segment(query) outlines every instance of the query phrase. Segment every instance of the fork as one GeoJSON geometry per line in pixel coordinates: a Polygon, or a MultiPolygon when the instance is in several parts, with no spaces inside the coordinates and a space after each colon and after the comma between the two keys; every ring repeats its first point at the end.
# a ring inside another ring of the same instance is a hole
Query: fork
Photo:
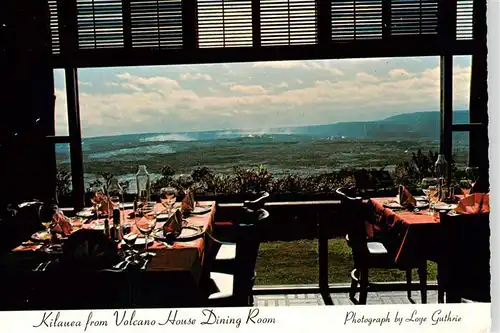
{"type": "Polygon", "coordinates": [[[145,259],[144,263],[141,268],[141,270],[145,270],[148,263],[149,263],[150,259],[145,259]]]}

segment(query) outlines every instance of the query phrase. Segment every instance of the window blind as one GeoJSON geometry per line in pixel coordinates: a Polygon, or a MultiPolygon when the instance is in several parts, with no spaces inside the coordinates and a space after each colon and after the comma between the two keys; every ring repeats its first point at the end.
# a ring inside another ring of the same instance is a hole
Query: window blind
{"type": "Polygon", "coordinates": [[[78,49],[97,49],[123,47],[124,45],[122,10],[122,0],[77,0],[77,15],[78,49]]]}
{"type": "Polygon", "coordinates": [[[473,39],[473,0],[457,0],[457,13],[456,32],[456,36],[457,40],[469,40],[473,39]]]}
{"type": "Polygon", "coordinates": [[[317,24],[316,5],[315,0],[260,0],[261,18],[261,43],[263,46],[278,45],[292,45],[317,44],[317,24]]]}
{"type": "Polygon", "coordinates": [[[344,40],[367,39],[378,39],[382,38],[382,29],[383,25],[382,18],[382,2],[386,0],[363,0],[341,1],[333,0],[331,5],[332,29],[332,40],[344,40]]]}
{"type": "Polygon", "coordinates": [[[59,24],[59,18],[58,13],[57,0],[48,0],[50,25],[51,38],[52,52],[54,54],[59,54],[60,52],[60,47],[59,24]]]}
{"type": "Polygon", "coordinates": [[[392,35],[397,35],[401,36],[406,35],[434,35],[438,34],[438,10],[439,0],[391,0],[391,21],[390,30],[392,35]]]}
{"type": "Polygon", "coordinates": [[[183,44],[182,9],[182,0],[130,0],[130,19],[132,47],[139,48],[182,48],[183,44]]]}
{"type": "Polygon", "coordinates": [[[251,0],[197,0],[197,6],[198,28],[198,40],[200,48],[221,47],[247,47],[253,45],[252,35],[252,7],[251,0]]]}

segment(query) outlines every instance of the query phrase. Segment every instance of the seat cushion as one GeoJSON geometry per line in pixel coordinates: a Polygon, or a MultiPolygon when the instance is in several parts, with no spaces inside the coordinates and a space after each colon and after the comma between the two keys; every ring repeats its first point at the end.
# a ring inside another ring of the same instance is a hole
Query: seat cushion
{"type": "Polygon", "coordinates": [[[229,298],[233,296],[233,290],[234,276],[230,274],[211,272],[210,274],[210,278],[213,283],[210,292],[209,299],[212,300],[216,299],[229,298]]]}
{"type": "Polygon", "coordinates": [[[219,249],[216,256],[215,260],[234,260],[236,256],[236,244],[232,243],[223,243],[219,249]]]}
{"type": "Polygon", "coordinates": [[[367,242],[367,247],[370,254],[377,255],[388,254],[388,252],[384,245],[382,243],[378,242],[367,242]]]}

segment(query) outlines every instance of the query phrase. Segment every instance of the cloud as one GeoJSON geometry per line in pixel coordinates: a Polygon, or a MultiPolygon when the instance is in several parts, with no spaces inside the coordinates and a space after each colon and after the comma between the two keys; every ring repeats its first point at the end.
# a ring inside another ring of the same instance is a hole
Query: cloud
{"type": "Polygon", "coordinates": [[[356,74],[356,81],[360,83],[375,83],[380,82],[380,79],[372,75],[362,72],[356,74]]]}
{"type": "Polygon", "coordinates": [[[231,91],[242,93],[244,94],[255,95],[264,94],[266,93],[266,89],[260,85],[235,85],[230,88],[231,91]]]}
{"type": "Polygon", "coordinates": [[[396,68],[398,69],[394,69],[390,70],[389,75],[390,78],[403,78],[412,77],[415,75],[411,73],[410,74],[407,70],[400,68],[396,68]]]}
{"type": "MultiPolygon", "coordinates": [[[[101,84],[112,87],[112,91],[98,88],[96,83],[92,89],[80,93],[82,132],[84,136],[147,132],[159,132],[243,128],[248,129],[261,128],[264,116],[268,127],[288,126],[345,121],[379,119],[399,113],[439,109],[439,88],[440,71],[438,66],[419,69],[399,65],[387,68],[383,68],[373,61],[376,70],[359,69],[355,66],[339,67],[340,62],[321,63],[319,68],[311,61],[301,65],[296,62],[285,62],[285,70],[277,68],[277,72],[259,71],[257,64],[230,64],[207,66],[192,66],[194,73],[211,76],[212,80],[201,83],[199,79],[182,81],[182,87],[177,80],[157,74],[162,70],[146,74],[110,71],[110,79],[99,78],[101,84]],[[328,67],[340,70],[344,75],[336,76],[327,71],[328,67]],[[232,72],[229,79],[226,74],[232,72]]],[[[470,66],[455,66],[454,71],[454,107],[460,110],[468,107],[470,79],[470,66]]],[[[56,90],[56,125],[59,130],[66,126],[64,90],[56,90]]],[[[168,75],[181,78],[187,67],[171,67],[168,75]]]]}
{"type": "Polygon", "coordinates": [[[181,74],[180,79],[183,80],[202,80],[211,81],[212,79],[212,77],[210,75],[202,73],[183,73],[185,74],[181,74]]]}

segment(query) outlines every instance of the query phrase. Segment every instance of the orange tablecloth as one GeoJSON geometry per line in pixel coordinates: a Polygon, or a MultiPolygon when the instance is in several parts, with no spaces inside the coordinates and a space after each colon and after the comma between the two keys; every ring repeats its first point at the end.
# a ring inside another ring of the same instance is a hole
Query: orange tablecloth
{"type": "Polygon", "coordinates": [[[416,264],[426,260],[435,260],[438,253],[440,225],[438,216],[427,215],[427,210],[423,210],[419,213],[415,213],[407,211],[394,211],[383,206],[383,203],[395,199],[394,198],[372,198],[369,202],[373,205],[375,216],[375,230],[380,231],[388,244],[390,252],[394,253],[396,263],[404,267],[415,267],[416,264]]]}
{"type": "MultiPolygon", "coordinates": [[[[155,240],[153,244],[149,246],[149,250],[158,253],[147,266],[147,271],[191,271],[198,281],[201,275],[205,248],[205,237],[203,236],[187,242],[175,242],[171,248],[163,243],[155,240]]],[[[186,218],[187,225],[203,227],[204,232],[212,228],[215,214],[215,209],[216,205],[214,201],[208,202],[198,202],[198,206],[211,206],[211,210],[208,213],[200,215],[191,215],[186,218]]],[[[128,216],[133,210],[125,210],[121,222],[123,224],[128,223],[132,225],[132,231],[139,233],[136,228],[134,219],[129,219],[128,216]]],[[[14,252],[32,250],[39,250],[24,246],[20,246],[12,251],[14,252]]],[[[84,224],[82,228],[90,228],[97,223],[104,222],[100,220],[84,224]]],[[[158,222],[157,227],[160,228],[165,221],[158,222]]],[[[157,211],[162,211],[160,203],[157,211]]],[[[181,205],[177,202],[176,208],[181,205]]]]}

